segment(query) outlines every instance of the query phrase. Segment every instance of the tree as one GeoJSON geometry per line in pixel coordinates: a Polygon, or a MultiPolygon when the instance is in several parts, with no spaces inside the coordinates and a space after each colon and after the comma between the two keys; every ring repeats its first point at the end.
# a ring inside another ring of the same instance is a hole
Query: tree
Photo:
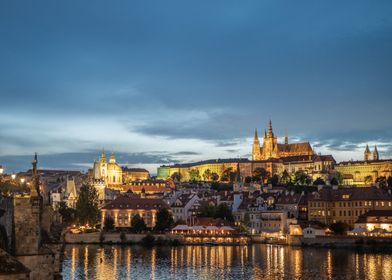
{"type": "Polygon", "coordinates": [[[156,223],[154,229],[155,231],[160,232],[166,231],[172,228],[174,224],[174,221],[171,213],[165,208],[163,208],[158,211],[156,215],[156,223]]]}
{"type": "Polygon", "coordinates": [[[320,185],[325,185],[326,183],[322,178],[318,177],[313,183],[313,185],[317,186],[320,185]]]}
{"type": "Polygon", "coordinates": [[[199,170],[197,169],[191,169],[189,172],[189,176],[191,181],[200,181],[200,177],[199,170]]]}
{"type": "Polygon", "coordinates": [[[231,208],[225,203],[221,203],[223,204],[218,205],[215,210],[214,218],[219,218],[227,220],[231,222],[235,221],[234,220],[234,217],[233,217],[231,208]]]}
{"type": "Polygon", "coordinates": [[[333,177],[330,182],[330,184],[335,186],[339,185],[339,183],[337,179],[335,178],[337,177],[333,177]]]}
{"type": "Polygon", "coordinates": [[[211,179],[211,174],[212,176],[211,171],[210,169],[206,169],[203,174],[203,179],[206,181],[210,181],[211,179]]]}
{"type": "Polygon", "coordinates": [[[306,185],[310,185],[311,183],[311,179],[304,171],[298,170],[300,171],[296,171],[294,175],[294,183],[297,185],[302,185],[302,186],[306,185]]]}
{"type": "Polygon", "coordinates": [[[109,230],[113,230],[114,228],[115,227],[113,218],[109,215],[108,214],[105,218],[104,223],[104,230],[109,231],[109,230]]]}
{"type": "Polygon", "coordinates": [[[71,224],[74,220],[75,212],[75,210],[67,206],[66,202],[62,201],[59,205],[59,209],[58,211],[62,218],[62,222],[67,225],[71,224]]]}
{"type": "Polygon", "coordinates": [[[214,217],[215,215],[215,206],[211,205],[203,205],[199,208],[197,216],[202,217],[214,217]]]}
{"type": "Polygon", "coordinates": [[[288,170],[284,170],[280,179],[280,182],[281,184],[286,186],[291,184],[292,182],[291,177],[287,171],[288,170]]]}
{"type": "Polygon", "coordinates": [[[372,176],[369,175],[364,178],[365,184],[370,184],[374,181],[373,180],[372,176]]]}
{"type": "Polygon", "coordinates": [[[171,176],[172,180],[175,181],[179,182],[181,179],[181,174],[178,172],[174,172],[171,176]]]}
{"type": "Polygon", "coordinates": [[[135,233],[139,233],[146,230],[146,225],[142,217],[138,214],[137,214],[133,216],[131,220],[131,225],[132,229],[135,233]]]}
{"type": "Polygon", "coordinates": [[[257,167],[259,168],[255,168],[252,173],[253,177],[254,182],[255,181],[264,183],[270,176],[270,172],[263,168],[257,167]]]}
{"type": "Polygon", "coordinates": [[[273,186],[279,185],[278,184],[280,180],[278,175],[276,174],[273,175],[273,176],[268,179],[268,183],[272,185],[273,186]]]}
{"type": "Polygon", "coordinates": [[[341,222],[337,222],[335,223],[330,225],[330,230],[334,232],[335,234],[342,235],[346,233],[350,228],[348,224],[341,222]]]}
{"type": "Polygon", "coordinates": [[[155,241],[155,237],[149,233],[144,237],[143,237],[141,241],[144,246],[149,247],[153,246],[155,241]]]}
{"type": "Polygon", "coordinates": [[[233,168],[232,167],[228,167],[230,168],[225,169],[222,174],[221,179],[221,181],[229,182],[233,182],[235,180],[236,174],[237,173],[233,172],[233,168]]]}
{"type": "Polygon", "coordinates": [[[217,173],[213,172],[211,175],[211,179],[214,183],[215,182],[219,180],[219,175],[217,173]]]}
{"type": "Polygon", "coordinates": [[[387,184],[387,180],[385,176],[381,176],[377,178],[375,182],[377,183],[380,188],[387,188],[388,182],[387,184]]]}
{"type": "Polygon", "coordinates": [[[97,192],[95,188],[89,185],[83,185],[80,190],[79,196],[76,203],[76,207],[75,211],[77,220],[78,220],[79,224],[87,224],[93,225],[100,221],[100,211],[98,207],[99,201],[97,192]]]}
{"type": "Polygon", "coordinates": [[[392,188],[392,176],[389,176],[387,180],[387,184],[389,188],[392,188]]]}

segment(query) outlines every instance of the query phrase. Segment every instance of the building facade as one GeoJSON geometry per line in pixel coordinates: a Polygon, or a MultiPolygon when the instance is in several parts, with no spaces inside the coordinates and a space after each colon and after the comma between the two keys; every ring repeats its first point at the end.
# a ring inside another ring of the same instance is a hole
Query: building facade
{"type": "Polygon", "coordinates": [[[114,200],[110,202],[101,208],[102,220],[102,228],[104,225],[105,217],[109,216],[114,219],[114,224],[116,228],[131,228],[131,221],[134,216],[138,214],[143,219],[145,223],[148,228],[154,228],[156,221],[156,215],[159,210],[164,208],[168,208],[168,206],[162,199],[144,198],[138,196],[132,195],[120,195],[114,200]]]}
{"type": "Polygon", "coordinates": [[[348,185],[357,185],[361,186],[374,184],[378,177],[387,177],[392,176],[392,159],[380,159],[378,151],[376,145],[371,153],[368,146],[368,144],[365,149],[364,156],[364,160],[360,161],[347,161],[341,162],[335,166],[336,171],[340,173],[344,179],[343,184],[348,185]]]}
{"type": "Polygon", "coordinates": [[[317,221],[322,223],[328,225],[338,222],[343,222],[353,227],[358,217],[372,210],[392,210],[392,197],[391,193],[380,188],[376,187],[369,187],[359,188],[353,187],[349,188],[325,187],[308,197],[308,219],[311,221],[317,221]]]}

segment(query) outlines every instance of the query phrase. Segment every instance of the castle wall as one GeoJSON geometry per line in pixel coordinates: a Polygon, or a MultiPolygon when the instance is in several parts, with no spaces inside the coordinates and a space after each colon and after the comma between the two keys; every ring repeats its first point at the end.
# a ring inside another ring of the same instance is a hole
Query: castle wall
{"type": "Polygon", "coordinates": [[[40,241],[39,222],[39,214],[34,214],[30,201],[30,197],[14,197],[14,217],[15,239],[15,255],[36,254],[38,253],[40,241]]]}
{"type": "Polygon", "coordinates": [[[0,226],[5,230],[6,234],[6,236],[7,248],[5,248],[8,252],[12,253],[13,245],[13,200],[11,197],[1,197],[0,195],[0,209],[3,209],[5,212],[1,218],[0,216],[0,226]]]}

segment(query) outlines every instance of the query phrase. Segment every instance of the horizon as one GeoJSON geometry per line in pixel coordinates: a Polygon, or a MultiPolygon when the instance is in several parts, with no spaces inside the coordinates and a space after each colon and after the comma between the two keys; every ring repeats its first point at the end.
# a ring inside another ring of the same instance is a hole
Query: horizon
{"type": "Polygon", "coordinates": [[[32,3],[28,1],[0,2],[0,30],[3,39],[0,45],[0,163],[9,172],[23,171],[30,166],[31,156],[37,151],[41,158],[41,168],[80,170],[92,165],[103,147],[118,154],[120,163],[145,168],[151,172],[158,165],[176,162],[188,162],[218,158],[250,157],[254,128],[261,136],[270,118],[281,143],[287,128],[290,142],[309,141],[317,153],[333,155],[337,162],[362,159],[366,143],[372,149],[376,144],[382,158],[392,158],[392,80],[389,76],[392,71],[392,3],[388,1],[350,3],[338,1],[324,3],[272,1],[252,1],[239,5],[235,1],[186,3],[176,0],[169,4],[120,1],[113,5],[100,0],[93,5],[78,1],[60,3],[45,0],[32,3]]]}

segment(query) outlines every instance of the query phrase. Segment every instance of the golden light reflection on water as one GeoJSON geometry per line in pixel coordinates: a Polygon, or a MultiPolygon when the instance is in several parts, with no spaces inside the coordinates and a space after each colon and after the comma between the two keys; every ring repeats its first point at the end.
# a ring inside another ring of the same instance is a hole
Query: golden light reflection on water
{"type": "Polygon", "coordinates": [[[66,246],[63,267],[63,275],[65,279],[152,279],[156,280],[164,278],[173,279],[260,279],[313,279],[318,275],[323,275],[323,279],[334,279],[338,278],[347,279],[392,279],[392,254],[384,253],[363,253],[347,250],[339,250],[300,248],[293,248],[285,246],[265,245],[241,246],[190,246],[145,248],[134,246],[133,247],[85,245],[66,246]]]}

